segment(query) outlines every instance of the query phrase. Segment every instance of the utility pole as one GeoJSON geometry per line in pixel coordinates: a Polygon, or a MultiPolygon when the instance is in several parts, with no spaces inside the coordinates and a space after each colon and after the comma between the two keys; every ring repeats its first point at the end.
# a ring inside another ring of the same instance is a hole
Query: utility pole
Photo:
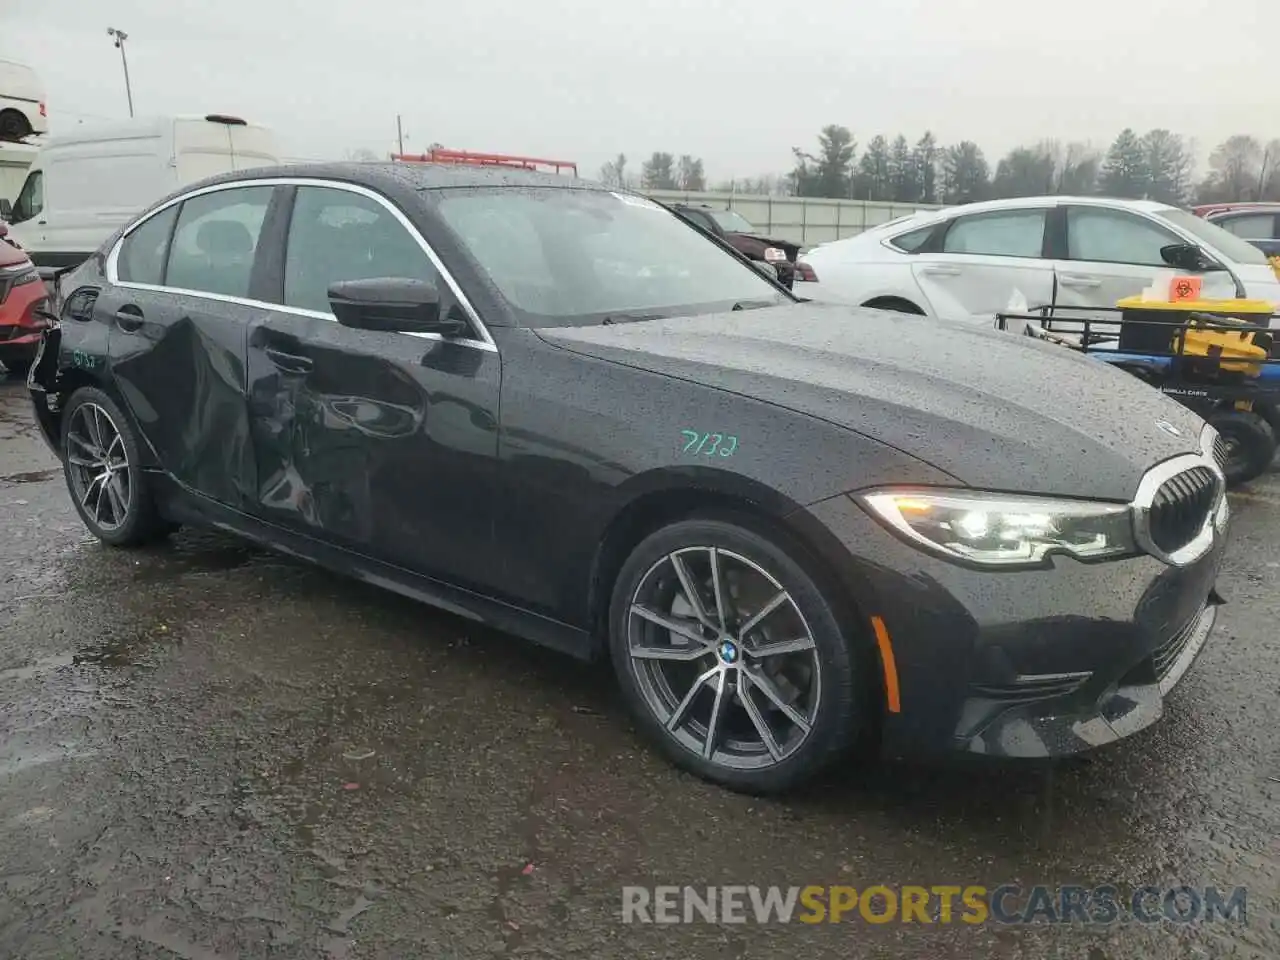
{"type": "Polygon", "coordinates": [[[129,38],[126,32],[109,27],[107,31],[107,35],[114,38],[114,44],[120,51],[123,69],[130,117],[134,118],[134,110],[124,42],[129,38]]]}
{"type": "Polygon", "coordinates": [[[398,152],[400,155],[404,155],[404,146],[402,124],[402,120],[401,115],[397,114],[397,128],[398,152]]]}

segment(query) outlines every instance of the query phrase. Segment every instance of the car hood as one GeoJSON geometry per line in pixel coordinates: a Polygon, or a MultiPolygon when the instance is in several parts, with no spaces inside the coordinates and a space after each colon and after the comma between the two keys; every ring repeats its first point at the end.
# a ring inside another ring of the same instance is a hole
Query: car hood
{"type": "Polygon", "coordinates": [[[818,417],[897,448],[971,486],[986,489],[1128,501],[1145,471],[1157,462],[1198,449],[1201,418],[1130,375],[1067,348],[973,324],[820,303],[806,304],[623,324],[538,330],[544,340],[575,352],[703,384],[818,417]]]}
{"type": "Polygon", "coordinates": [[[29,259],[24,250],[4,239],[0,239],[0,268],[7,268],[30,263],[29,259]]]}

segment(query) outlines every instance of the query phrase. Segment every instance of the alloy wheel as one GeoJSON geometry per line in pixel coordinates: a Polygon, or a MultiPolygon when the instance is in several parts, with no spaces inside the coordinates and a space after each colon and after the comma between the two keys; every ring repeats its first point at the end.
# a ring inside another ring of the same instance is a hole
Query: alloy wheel
{"type": "Polygon", "coordinates": [[[85,402],[74,409],[66,431],[67,444],[66,455],[72,490],[86,516],[104,531],[114,531],[124,525],[129,515],[132,481],[125,443],[118,427],[106,410],[92,402],[85,402]]]}
{"type": "Polygon", "coordinates": [[[815,724],[821,691],[821,666],[813,633],[791,594],[763,567],[739,554],[712,546],[689,546],[666,554],[641,577],[626,615],[629,663],[646,704],[671,737],[705,760],[735,769],[759,769],[773,766],[795,753],[807,740],[815,724]]]}

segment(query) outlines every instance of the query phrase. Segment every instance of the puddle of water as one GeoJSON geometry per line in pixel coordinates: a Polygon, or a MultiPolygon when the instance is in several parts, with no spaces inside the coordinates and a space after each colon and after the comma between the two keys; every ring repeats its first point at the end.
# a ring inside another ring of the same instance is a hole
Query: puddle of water
{"type": "Polygon", "coordinates": [[[0,757],[0,777],[8,776],[36,766],[59,761],[80,759],[94,756],[97,751],[76,751],[54,748],[47,748],[25,752],[19,752],[8,757],[0,757]]]}
{"type": "Polygon", "coordinates": [[[0,671],[0,682],[11,680],[25,680],[34,678],[48,672],[72,665],[76,662],[73,654],[56,654],[39,660],[27,666],[0,671]]]}
{"type": "Polygon", "coordinates": [[[73,656],[73,664],[116,668],[141,665],[146,657],[160,641],[181,642],[167,627],[153,629],[144,629],[102,640],[78,650],[73,656]]]}
{"type": "Polygon", "coordinates": [[[62,471],[53,469],[12,474],[6,476],[0,477],[0,481],[15,484],[35,483],[42,482],[49,480],[62,471]]]}

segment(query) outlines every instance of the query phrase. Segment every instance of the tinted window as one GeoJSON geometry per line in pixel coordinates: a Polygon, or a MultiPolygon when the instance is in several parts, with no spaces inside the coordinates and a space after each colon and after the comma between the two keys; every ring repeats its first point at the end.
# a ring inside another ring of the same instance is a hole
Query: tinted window
{"type": "Polygon", "coordinates": [[[33,218],[43,211],[43,192],[42,188],[43,176],[42,171],[34,171],[28,175],[19,193],[13,206],[11,223],[17,224],[33,218]]]}
{"type": "Polygon", "coordinates": [[[273,188],[268,186],[221,190],[189,199],[182,204],[170,252],[165,285],[173,288],[241,297],[249,296],[250,281],[257,244],[273,188]]]}
{"type": "Polygon", "coordinates": [[[120,281],[157,285],[163,284],[165,263],[173,224],[178,214],[178,205],[174,205],[147,220],[127,235],[121,246],[117,262],[117,274],[120,281]]]}
{"type": "Polygon", "coordinates": [[[905,252],[916,252],[932,234],[936,228],[936,223],[931,225],[908,232],[894,237],[889,240],[890,245],[905,252]]]}
{"type": "Polygon", "coordinates": [[[736,211],[728,210],[712,210],[709,215],[714,218],[721,228],[727,232],[746,233],[753,233],[757,231],[753,225],[736,211]]]}
{"type": "Polygon", "coordinates": [[[1252,239],[1270,239],[1275,236],[1274,223],[1274,215],[1269,213],[1249,214],[1216,218],[1211,221],[1237,237],[1252,239]]]}
{"type": "Polygon", "coordinates": [[[1100,208],[1070,207],[1067,214],[1068,240],[1068,259],[1075,260],[1154,266],[1167,266],[1160,252],[1162,247],[1184,241],[1170,231],[1149,220],[1127,212],[1100,208]]]}
{"type": "Polygon", "coordinates": [[[426,280],[441,286],[440,276],[418,242],[386,207],[374,200],[346,190],[322,187],[300,187],[297,192],[288,238],[285,268],[285,303],[290,306],[331,313],[327,290],[333,282],[390,277],[426,280]]]}
{"type": "Polygon", "coordinates": [[[954,222],[944,237],[943,251],[949,253],[1034,258],[1041,257],[1046,210],[1019,210],[961,217],[954,222]]]}
{"type": "Polygon", "coordinates": [[[711,218],[701,211],[687,208],[683,208],[679,212],[697,226],[712,233],[717,233],[715,222],[711,218]]]}
{"type": "Polygon", "coordinates": [[[604,191],[532,187],[439,191],[437,205],[440,216],[522,321],[534,327],[599,322],[605,316],[681,316],[727,309],[742,301],[757,305],[788,302],[788,298],[752,269],[668,210],[648,200],[604,191]]]}

